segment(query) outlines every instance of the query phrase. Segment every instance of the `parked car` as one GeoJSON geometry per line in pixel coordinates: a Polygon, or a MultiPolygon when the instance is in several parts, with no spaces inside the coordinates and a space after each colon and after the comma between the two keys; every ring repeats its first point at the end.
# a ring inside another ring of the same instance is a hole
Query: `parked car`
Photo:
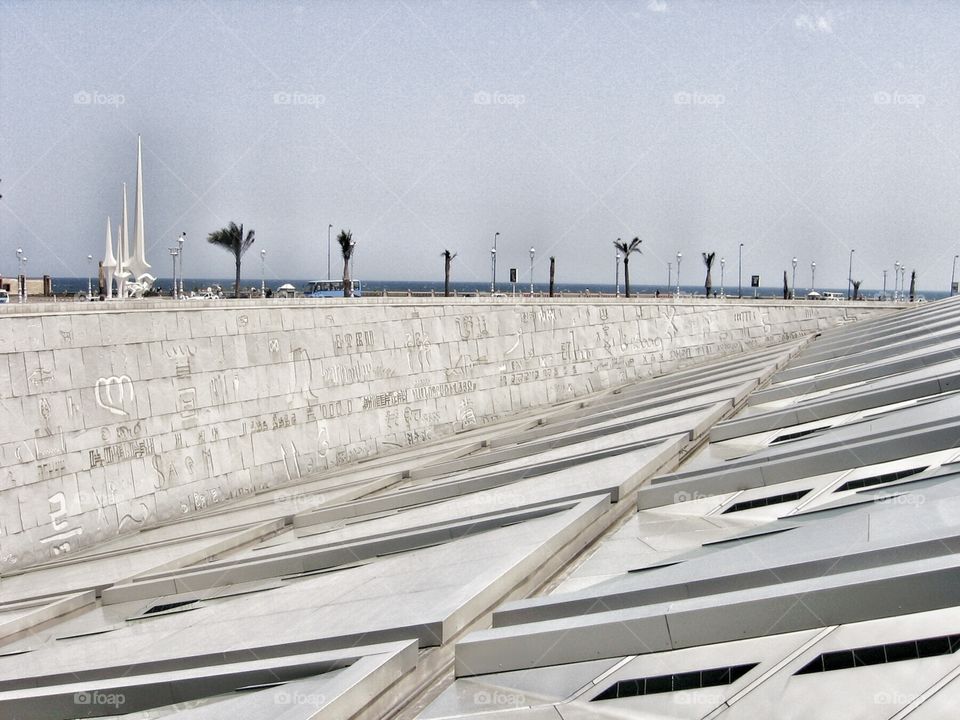
{"type": "Polygon", "coordinates": [[[0,304],[9,304],[9,294],[7,290],[0,289],[0,304]]]}

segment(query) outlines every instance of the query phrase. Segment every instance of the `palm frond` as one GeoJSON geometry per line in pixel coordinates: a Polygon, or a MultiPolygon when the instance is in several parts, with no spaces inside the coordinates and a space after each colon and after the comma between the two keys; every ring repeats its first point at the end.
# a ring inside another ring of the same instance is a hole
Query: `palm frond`
{"type": "Polygon", "coordinates": [[[341,230],[337,237],[337,241],[340,246],[343,259],[348,260],[351,258],[354,247],[354,242],[352,236],[352,231],[346,230],[341,230]]]}

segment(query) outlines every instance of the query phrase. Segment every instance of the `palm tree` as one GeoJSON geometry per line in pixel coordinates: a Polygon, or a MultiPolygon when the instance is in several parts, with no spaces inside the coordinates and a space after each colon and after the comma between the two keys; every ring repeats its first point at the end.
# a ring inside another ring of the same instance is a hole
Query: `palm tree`
{"type": "Polygon", "coordinates": [[[708,253],[704,252],[702,254],[703,260],[706,266],[705,291],[706,297],[709,297],[711,292],[712,286],[711,270],[715,259],[715,253],[713,252],[708,253]]]}
{"type": "Polygon", "coordinates": [[[232,220],[227,227],[210,233],[207,238],[208,242],[228,250],[234,255],[236,272],[235,279],[235,297],[239,297],[241,266],[241,259],[243,255],[254,242],[255,231],[250,229],[244,237],[242,224],[238,227],[232,220]]]}
{"type": "Polygon", "coordinates": [[[555,276],[555,256],[550,256],[549,286],[549,296],[554,298],[555,276]]]}
{"type": "Polygon", "coordinates": [[[452,253],[446,249],[441,254],[444,258],[444,270],[445,274],[444,287],[444,296],[449,298],[449,289],[451,269],[451,263],[453,258],[456,257],[456,253],[452,253]]]}
{"type": "Polygon", "coordinates": [[[613,244],[623,254],[624,272],[624,277],[626,298],[630,298],[629,265],[628,266],[630,254],[634,252],[642,254],[639,248],[642,241],[636,236],[629,243],[622,241],[618,238],[613,244]]]}
{"type": "Polygon", "coordinates": [[[863,280],[852,280],[853,292],[853,301],[858,299],[859,290],[863,280]]]}
{"type": "Polygon", "coordinates": [[[355,242],[352,238],[352,232],[348,230],[341,230],[337,237],[337,242],[339,243],[344,264],[343,269],[343,291],[344,297],[352,297],[352,285],[349,272],[349,263],[355,247],[355,242]]]}

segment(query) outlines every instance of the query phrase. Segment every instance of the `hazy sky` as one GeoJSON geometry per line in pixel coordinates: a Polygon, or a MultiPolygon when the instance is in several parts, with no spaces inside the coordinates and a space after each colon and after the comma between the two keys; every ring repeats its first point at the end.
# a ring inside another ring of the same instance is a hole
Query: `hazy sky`
{"type": "Polygon", "coordinates": [[[613,282],[615,238],[641,236],[643,255],[630,263],[633,280],[666,284],[668,263],[681,251],[683,284],[703,282],[702,250],[726,257],[726,286],[737,283],[737,249],[743,242],[743,278],[759,272],[765,285],[778,285],[793,256],[798,256],[797,287],[807,288],[814,259],[817,286],[845,286],[850,248],[855,249],[853,276],[876,289],[897,259],[918,272],[921,288],[948,290],[954,253],[960,253],[960,3],[683,2],[679,0],[460,2],[31,2],[0,3],[0,274],[16,273],[15,248],[23,246],[31,273],[86,276],[86,254],[102,258],[106,217],[119,221],[122,181],[128,182],[132,225],[136,135],[143,134],[147,257],[160,275],[170,275],[169,246],[186,230],[186,276],[232,276],[232,258],[204,240],[230,219],[256,230],[257,241],[245,259],[244,276],[259,277],[259,249],[266,249],[269,278],[325,277],[328,224],[351,229],[358,244],[358,275],[368,279],[442,279],[442,249],[454,250],[453,279],[487,285],[490,278],[490,245],[499,230],[498,280],[514,265],[527,277],[531,244],[537,249],[535,279],[546,282],[549,255],[556,255],[559,282],[613,282]]]}

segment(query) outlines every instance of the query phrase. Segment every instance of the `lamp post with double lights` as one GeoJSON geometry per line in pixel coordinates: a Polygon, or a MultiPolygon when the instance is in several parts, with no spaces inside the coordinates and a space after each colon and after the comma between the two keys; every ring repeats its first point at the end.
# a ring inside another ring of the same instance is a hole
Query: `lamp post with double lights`
{"type": "Polygon", "coordinates": [[[680,273],[681,267],[682,253],[678,251],[676,256],[677,262],[677,288],[676,295],[678,299],[680,296],[680,273]]]}
{"type": "Polygon", "coordinates": [[[265,263],[266,249],[261,249],[260,253],[261,259],[261,299],[265,298],[265,263]]]}
{"type": "Polygon", "coordinates": [[[791,299],[796,300],[796,271],[798,263],[798,259],[794,256],[792,259],[792,266],[793,270],[792,277],[792,288],[791,299]]]}
{"type": "Polygon", "coordinates": [[[16,252],[18,259],[19,268],[18,289],[19,303],[25,303],[27,298],[26,285],[26,281],[24,267],[27,262],[27,258],[23,253],[22,248],[17,248],[16,252]]]}
{"type": "Polygon", "coordinates": [[[724,281],[725,259],[722,257],[720,261],[721,267],[721,299],[725,299],[725,286],[724,281]]]}
{"type": "Polygon", "coordinates": [[[183,278],[184,276],[183,265],[183,255],[186,233],[182,232],[178,239],[179,253],[178,251],[179,259],[180,274],[179,293],[181,300],[184,296],[183,278]]]}

